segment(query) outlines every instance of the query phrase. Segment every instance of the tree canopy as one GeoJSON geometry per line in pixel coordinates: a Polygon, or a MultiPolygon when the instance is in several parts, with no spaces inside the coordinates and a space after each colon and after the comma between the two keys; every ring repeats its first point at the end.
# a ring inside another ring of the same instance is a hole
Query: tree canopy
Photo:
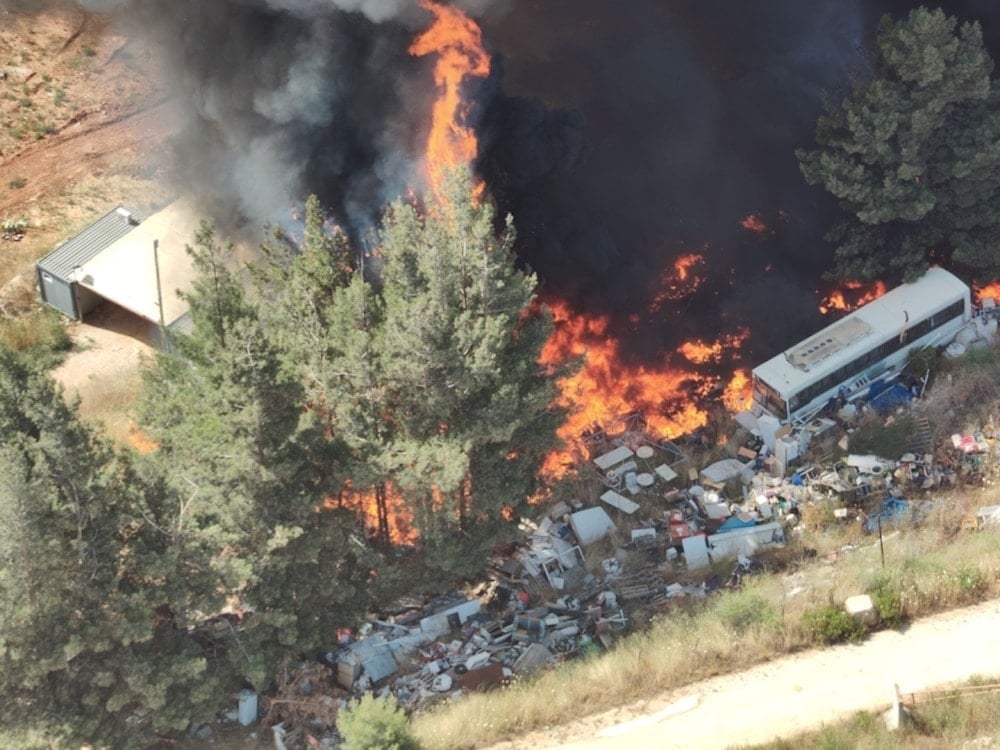
{"type": "Polygon", "coordinates": [[[1000,103],[991,75],[993,63],[984,47],[979,23],[960,23],[940,10],[916,9],[900,22],[885,16],[880,25],[870,75],[856,83],[852,95],[842,102],[831,103],[817,126],[817,149],[796,152],[803,173],[810,184],[821,185],[838,199],[847,216],[832,228],[827,238],[836,244],[834,277],[842,279],[916,278],[933,262],[948,261],[968,268],[974,276],[994,278],[1000,275],[1000,255],[996,252],[1000,215],[1000,103]]]}
{"type": "Polygon", "coordinates": [[[555,432],[562,415],[548,408],[555,394],[551,376],[537,361],[552,327],[549,315],[533,304],[537,279],[517,269],[513,253],[514,229],[509,216],[500,235],[495,235],[493,206],[475,199],[470,175],[458,173],[422,212],[402,203],[394,205],[382,226],[381,245],[385,259],[382,292],[385,308],[382,360],[394,435],[384,466],[406,497],[422,536],[442,569],[465,575],[479,568],[485,551],[509,532],[534,489],[540,462],[555,443],[555,432]]]}
{"type": "Polygon", "coordinates": [[[355,622],[390,597],[430,579],[453,582],[482,568],[491,545],[512,533],[562,415],[552,410],[553,376],[537,362],[552,320],[534,298],[536,279],[515,266],[512,222],[498,228],[492,205],[477,198],[469,173],[460,173],[424,207],[397,201],[377,231],[379,273],[364,273],[344,233],[329,225],[316,199],[308,201],[301,239],[279,234],[263,248],[264,262],[251,269],[235,267],[232,250],[206,222],[188,249],[198,276],[186,297],[194,326],[191,335],[169,334],[169,347],[146,362],[136,418],[156,448],[147,455],[119,452],[83,422],[52,380],[0,346],[0,706],[28,732],[43,728],[42,735],[4,734],[13,721],[0,721],[0,741],[16,746],[60,740],[120,748],[142,741],[142,729],[179,730],[210,718],[245,682],[266,689],[278,663],[331,648],[337,627],[355,622]],[[390,548],[389,513],[406,513],[418,534],[416,554],[399,557],[390,548]],[[365,497],[375,498],[379,525],[372,531],[365,497]]]}
{"type": "Polygon", "coordinates": [[[183,729],[193,720],[211,718],[213,701],[225,688],[226,677],[205,657],[200,642],[175,619],[186,586],[184,557],[170,541],[169,509],[177,505],[163,484],[142,479],[127,456],[115,454],[108,443],[83,423],[51,379],[28,368],[0,344],[0,664],[0,698],[6,731],[14,725],[19,735],[0,734],[4,746],[21,746],[25,733],[37,729],[52,740],[119,747],[141,744],[140,728],[183,729]]]}

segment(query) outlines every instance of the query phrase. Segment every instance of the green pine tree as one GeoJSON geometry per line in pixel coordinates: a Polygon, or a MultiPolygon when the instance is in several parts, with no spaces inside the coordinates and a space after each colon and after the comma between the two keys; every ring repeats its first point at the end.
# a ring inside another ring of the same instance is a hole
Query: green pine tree
{"type": "Polygon", "coordinates": [[[492,205],[475,200],[469,172],[458,172],[422,214],[407,204],[397,203],[386,217],[381,236],[385,317],[381,356],[394,435],[385,459],[385,471],[399,485],[411,505],[429,558],[446,571],[466,575],[478,569],[489,546],[507,537],[535,486],[537,472],[545,452],[553,446],[559,415],[548,409],[555,391],[549,376],[538,363],[538,355],[552,327],[546,312],[535,308],[536,277],[518,270],[512,250],[514,231],[510,218],[497,236],[492,205]]]}
{"type": "Polygon", "coordinates": [[[847,216],[831,229],[827,238],[836,243],[834,276],[841,279],[916,278],[934,261],[952,260],[984,279],[1000,276],[1000,257],[994,247],[1000,220],[1000,100],[990,77],[994,65],[985,49],[979,23],[960,24],[940,10],[916,9],[904,20],[894,23],[888,16],[881,22],[871,77],[856,84],[852,97],[831,107],[817,124],[818,149],[796,153],[807,182],[821,186],[838,198],[847,216]]]}
{"type": "MultiPolygon", "coordinates": [[[[139,411],[141,422],[160,447],[150,458],[185,503],[177,509],[176,525],[190,565],[188,600],[182,612],[209,615],[235,608],[243,614],[241,631],[218,642],[234,668],[260,686],[286,650],[328,649],[336,627],[370,607],[377,590],[371,583],[379,575],[381,562],[355,532],[354,519],[323,507],[330,494],[331,455],[314,451],[320,429],[310,422],[303,383],[277,342],[276,327],[268,328],[263,305],[249,295],[241,278],[226,266],[233,251],[216,240],[212,226],[204,225],[190,251],[199,274],[187,298],[195,328],[191,335],[176,339],[173,353],[159,353],[148,369],[139,411]]],[[[302,290],[316,292],[319,276],[302,290]]]]}
{"type": "Polygon", "coordinates": [[[143,729],[184,728],[195,718],[209,719],[222,692],[198,643],[161,613],[170,612],[175,566],[169,543],[150,510],[170,504],[155,487],[143,482],[126,457],[116,456],[107,442],[79,421],[75,406],[65,403],[61,390],[46,376],[29,370],[5,348],[0,347],[0,674],[0,731],[33,729],[53,735],[68,744],[90,743],[102,747],[126,747],[144,744],[143,729]]]}

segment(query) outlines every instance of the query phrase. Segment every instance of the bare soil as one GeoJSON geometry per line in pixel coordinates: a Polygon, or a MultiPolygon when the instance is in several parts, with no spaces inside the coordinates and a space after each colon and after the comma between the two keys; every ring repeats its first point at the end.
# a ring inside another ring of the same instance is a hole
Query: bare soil
{"type": "MultiPolygon", "coordinates": [[[[146,214],[172,197],[164,159],[169,138],[180,125],[152,55],[139,39],[125,37],[104,18],[65,2],[34,14],[0,9],[0,220],[26,220],[28,225],[21,238],[0,240],[0,289],[17,279],[34,280],[33,262],[105,212],[123,203],[146,214]]],[[[131,423],[130,409],[139,388],[139,357],[151,354],[149,324],[111,305],[103,305],[83,323],[67,323],[75,348],[53,373],[70,397],[79,397],[81,416],[101,425],[116,442],[142,448],[149,446],[131,423]]]]}
{"type": "Polygon", "coordinates": [[[79,399],[80,413],[83,418],[101,427],[104,433],[119,445],[128,445],[141,451],[154,447],[137,429],[132,417],[132,406],[141,386],[140,365],[143,358],[152,356],[155,351],[151,343],[156,328],[152,323],[110,303],[105,303],[90,314],[86,322],[70,324],[69,331],[75,348],[51,374],[64,387],[67,397],[79,399]]]}
{"type": "Polygon", "coordinates": [[[142,211],[165,202],[168,195],[162,157],[169,137],[179,125],[152,56],[139,40],[127,38],[116,31],[104,17],[84,12],[68,2],[34,14],[0,9],[0,221],[25,219],[29,225],[21,240],[0,240],[0,288],[16,275],[30,273],[34,261],[116,204],[127,203],[142,211]]]}

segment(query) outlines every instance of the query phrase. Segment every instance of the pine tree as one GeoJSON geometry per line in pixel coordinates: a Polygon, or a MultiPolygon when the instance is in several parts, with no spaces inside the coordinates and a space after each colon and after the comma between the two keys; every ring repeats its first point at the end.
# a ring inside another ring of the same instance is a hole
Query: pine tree
{"type": "Polygon", "coordinates": [[[918,8],[897,24],[887,17],[881,22],[871,78],[856,84],[852,97],[830,108],[817,124],[818,149],[796,153],[808,183],[822,185],[837,198],[848,216],[832,228],[827,238],[836,243],[834,276],[842,279],[915,278],[933,261],[951,260],[969,268],[975,275],[992,278],[1000,274],[1000,257],[994,250],[1000,219],[1000,100],[990,78],[993,65],[984,47],[979,23],[959,23],[941,11],[918,8]]]}
{"type": "Polygon", "coordinates": [[[314,196],[306,204],[303,242],[296,244],[283,235],[264,247],[267,264],[253,272],[265,322],[279,344],[287,370],[305,385],[310,416],[318,423],[312,446],[314,455],[327,466],[328,491],[354,509],[362,498],[372,498],[377,506],[378,521],[375,536],[383,545],[389,542],[387,497],[390,490],[379,461],[388,443],[390,424],[385,418],[384,387],[379,368],[379,340],[381,336],[382,306],[376,290],[353,265],[353,255],[346,237],[336,227],[331,227],[314,196]]]}
{"type": "MultiPolygon", "coordinates": [[[[288,355],[276,342],[276,328],[267,329],[262,305],[249,296],[240,277],[226,267],[232,250],[216,241],[212,226],[204,225],[190,251],[199,275],[187,297],[194,326],[192,335],[175,340],[175,353],[160,353],[149,368],[139,412],[142,423],[160,447],[151,458],[184,502],[175,523],[183,529],[181,540],[190,560],[189,597],[183,611],[214,614],[235,606],[243,616],[241,633],[219,643],[233,667],[259,685],[286,649],[327,649],[336,628],[370,606],[377,589],[370,585],[381,563],[355,534],[354,519],[322,508],[329,492],[329,475],[337,471],[313,451],[317,431],[308,424],[305,393],[298,373],[289,368],[288,355]]],[[[319,297],[320,274],[301,289],[319,297]]]]}
{"type": "Polygon", "coordinates": [[[143,728],[185,728],[195,717],[210,718],[221,693],[198,644],[156,612],[169,612],[173,595],[167,581],[176,580],[168,544],[148,511],[164,499],[133,471],[127,459],[115,455],[108,443],[80,422],[76,410],[47,376],[31,371],[0,346],[0,680],[1,728],[22,731],[35,726],[69,743],[119,747],[143,744],[143,728]]]}
{"type": "Polygon", "coordinates": [[[381,237],[385,315],[382,362],[394,432],[385,467],[411,503],[424,546],[442,569],[465,575],[478,569],[489,546],[507,536],[532,490],[543,455],[554,444],[558,415],[549,410],[554,387],[537,359],[552,324],[545,312],[534,308],[535,277],[517,270],[513,253],[514,229],[509,217],[499,237],[495,232],[493,207],[475,198],[470,174],[458,172],[421,215],[413,206],[397,203],[386,217],[381,237]]]}

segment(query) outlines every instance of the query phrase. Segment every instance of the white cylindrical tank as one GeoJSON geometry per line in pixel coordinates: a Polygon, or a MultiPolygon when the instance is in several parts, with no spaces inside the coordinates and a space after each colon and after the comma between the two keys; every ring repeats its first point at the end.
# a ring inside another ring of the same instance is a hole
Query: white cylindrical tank
{"type": "Polygon", "coordinates": [[[255,691],[248,689],[243,689],[238,696],[238,721],[243,726],[248,726],[257,720],[258,706],[258,699],[255,691]]]}
{"type": "Polygon", "coordinates": [[[950,359],[957,359],[965,355],[967,346],[957,341],[953,341],[946,347],[945,356],[950,359]]]}
{"type": "Polygon", "coordinates": [[[964,326],[956,335],[954,341],[961,344],[966,347],[978,338],[979,338],[979,333],[974,323],[964,326]]]}

